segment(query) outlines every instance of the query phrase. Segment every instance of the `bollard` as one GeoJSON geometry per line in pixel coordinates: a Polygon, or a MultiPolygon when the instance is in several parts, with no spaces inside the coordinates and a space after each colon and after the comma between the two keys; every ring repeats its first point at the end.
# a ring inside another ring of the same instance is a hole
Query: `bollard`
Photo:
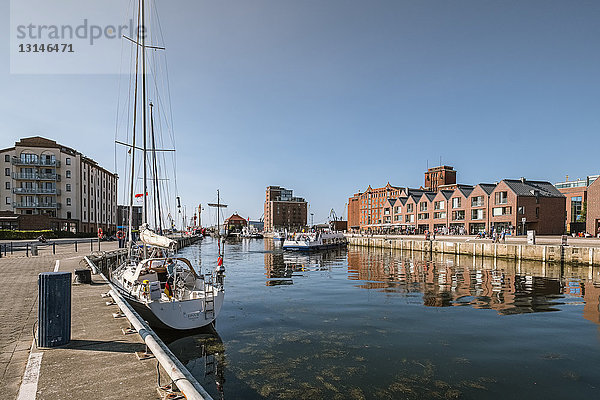
{"type": "Polygon", "coordinates": [[[12,256],[13,254],[13,244],[11,241],[10,246],[10,250],[12,256]]]}
{"type": "Polygon", "coordinates": [[[29,243],[27,243],[26,246],[26,256],[29,257],[29,243]]]}
{"type": "Polygon", "coordinates": [[[78,250],[77,247],[78,243],[77,239],[75,242],[75,252],[79,251],[78,250]]]}
{"type": "Polygon", "coordinates": [[[90,239],[90,251],[93,252],[93,239],[90,239]]]}
{"type": "Polygon", "coordinates": [[[39,300],[38,317],[38,346],[43,347],[53,347],[63,345],[70,342],[71,332],[71,272],[47,272],[39,274],[38,279],[39,300]]]}
{"type": "Polygon", "coordinates": [[[31,255],[34,256],[38,256],[38,245],[32,243],[31,246],[31,255]]]}
{"type": "Polygon", "coordinates": [[[56,254],[55,242],[54,241],[52,245],[53,249],[53,254],[56,254]]]}

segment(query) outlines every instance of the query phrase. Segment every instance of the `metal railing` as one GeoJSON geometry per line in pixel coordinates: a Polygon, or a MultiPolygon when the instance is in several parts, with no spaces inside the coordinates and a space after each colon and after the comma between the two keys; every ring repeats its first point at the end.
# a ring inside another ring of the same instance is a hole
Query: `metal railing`
{"type": "Polygon", "coordinates": [[[62,207],[62,203],[50,202],[13,202],[13,208],[50,208],[55,209],[53,208],[59,209],[62,207]]]}
{"type": "Polygon", "coordinates": [[[19,187],[21,188],[13,188],[13,190],[12,190],[14,194],[43,194],[56,195],[60,195],[61,193],[60,189],[36,188],[25,188],[19,187]]]}
{"type": "Polygon", "coordinates": [[[61,162],[57,160],[47,159],[42,158],[34,159],[22,159],[17,157],[13,157],[11,162],[13,165],[28,166],[46,166],[59,167],[61,166],[61,162]]]}
{"type": "Polygon", "coordinates": [[[61,175],[54,173],[13,173],[13,179],[18,180],[44,180],[61,181],[61,175]]]}

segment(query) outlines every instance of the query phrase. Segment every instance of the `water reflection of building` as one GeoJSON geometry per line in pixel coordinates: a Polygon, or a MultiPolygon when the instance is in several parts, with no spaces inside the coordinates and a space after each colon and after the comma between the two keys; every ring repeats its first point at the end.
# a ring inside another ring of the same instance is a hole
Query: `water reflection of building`
{"type": "Polygon", "coordinates": [[[333,262],[344,258],[346,254],[346,250],[342,248],[331,249],[324,251],[306,253],[304,252],[297,252],[283,251],[280,247],[274,246],[273,241],[265,240],[265,251],[264,258],[266,282],[266,286],[285,285],[289,285],[293,284],[293,276],[301,276],[310,271],[318,271],[327,270],[333,262]]]}
{"type": "Polygon", "coordinates": [[[470,306],[476,308],[491,308],[502,314],[508,314],[550,311],[556,311],[566,295],[580,297],[585,301],[584,318],[600,324],[599,300],[600,294],[600,278],[599,271],[586,268],[555,265],[539,263],[521,263],[489,259],[440,255],[431,260],[424,259],[425,254],[421,253],[417,256],[423,259],[418,259],[403,257],[397,251],[350,249],[348,253],[348,265],[349,279],[361,281],[359,287],[400,293],[419,292],[423,293],[423,301],[426,306],[440,307],[451,306],[470,306]]]}

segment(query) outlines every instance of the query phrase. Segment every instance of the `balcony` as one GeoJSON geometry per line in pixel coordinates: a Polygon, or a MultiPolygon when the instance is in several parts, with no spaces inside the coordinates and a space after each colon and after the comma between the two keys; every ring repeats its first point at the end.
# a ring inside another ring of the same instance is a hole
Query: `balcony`
{"type": "Polygon", "coordinates": [[[34,195],[38,194],[43,195],[60,195],[61,193],[60,189],[56,189],[36,188],[13,188],[12,192],[15,194],[28,195],[34,195]]]}
{"type": "Polygon", "coordinates": [[[13,208],[24,208],[47,209],[60,209],[62,205],[60,204],[62,203],[50,202],[14,202],[13,204],[13,208]]]}
{"type": "Polygon", "coordinates": [[[32,180],[53,181],[61,181],[61,175],[54,173],[13,173],[13,179],[18,180],[32,180]]]}
{"type": "Polygon", "coordinates": [[[57,160],[53,160],[43,159],[42,158],[34,160],[25,160],[17,157],[13,157],[11,163],[17,166],[32,166],[51,167],[55,167],[59,168],[61,166],[61,162],[57,160]]]}

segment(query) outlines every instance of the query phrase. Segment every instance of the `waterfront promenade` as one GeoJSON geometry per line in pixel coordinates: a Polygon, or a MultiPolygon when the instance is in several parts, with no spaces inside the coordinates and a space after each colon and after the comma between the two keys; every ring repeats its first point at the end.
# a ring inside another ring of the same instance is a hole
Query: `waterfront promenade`
{"type": "MultiPolygon", "coordinates": [[[[135,351],[143,351],[145,347],[139,335],[124,335],[120,329],[130,326],[126,318],[115,319],[111,314],[119,311],[117,306],[107,306],[101,294],[108,291],[108,285],[98,276],[93,276],[93,285],[72,285],[72,324],[71,341],[68,345],[51,349],[38,349],[33,342],[34,323],[37,319],[37,279],[39,273],[57,270],[72,272],[77,268],[83,268],[81,262],[86,251],[74,252],[71,247],[58,246],[55,255],[48,251],[37,257],[26,257],[22,254],[0,258],[0,271],[3,277],[3,289],[0,293],[0,369],[3,398],[12,399],[17,398],[31,351],[32,356],[41,361],[39,369],[28,370],[25,384],[37,381],[37,399],[89,399],[158,398],[156,390],[156,360],[138,361],[135,351]]],[[[102,250],[113,250],[118,246],[115,242],[102,243],[102,250]]],[[[167,379],[166,373],[162,372],[163,382],[167,379]]],[[[33,399],[29,395],[20,398],[33,399]]]]}
{"type": "MultiPolygon", "coordinates": [[[[435,239],[436,241],[459,242],[492,243],[492,239],[487,238],[483,239],[473,235],[436,235],[435,239]]],[[[426,240],[425,235],[407,235],[385,234],[356,234],[348,233],[346,237],[359,237],[388,238],[408,240],[426,240]]],[[[580,247],[600,247],[600,239],[596,238],[589,238],[575,237],[568,236],[567,243],[569,246],[580,247]]],[[[536,245],[553,245],[560,246],[562,238],[560,235],[545,235],[536,237],[536,245]]],[[[527,236],[519,235],[521,236],[506,236],[505,244],[527,244],[527,236]]]]}
{"type": "Polygon", "coordinates": [[[536,238],[536,244],[529,244],[526,236],[512,237],[507,237],[505,241],[494,242],[490,239],[481,239],[474,236],[445,236],[439,235],[434,239],[432,235],[429,240],[423,235],[372,235],[346,234],[350,245],[380,248],[389,248],[408,251],[413,251],[486,257],[547,262],[568,263],[576,265],[600,265],[600,240],[592,238],[567,238],[567,245],[563,247],[561,236],[541,236],[536,238]]]}

